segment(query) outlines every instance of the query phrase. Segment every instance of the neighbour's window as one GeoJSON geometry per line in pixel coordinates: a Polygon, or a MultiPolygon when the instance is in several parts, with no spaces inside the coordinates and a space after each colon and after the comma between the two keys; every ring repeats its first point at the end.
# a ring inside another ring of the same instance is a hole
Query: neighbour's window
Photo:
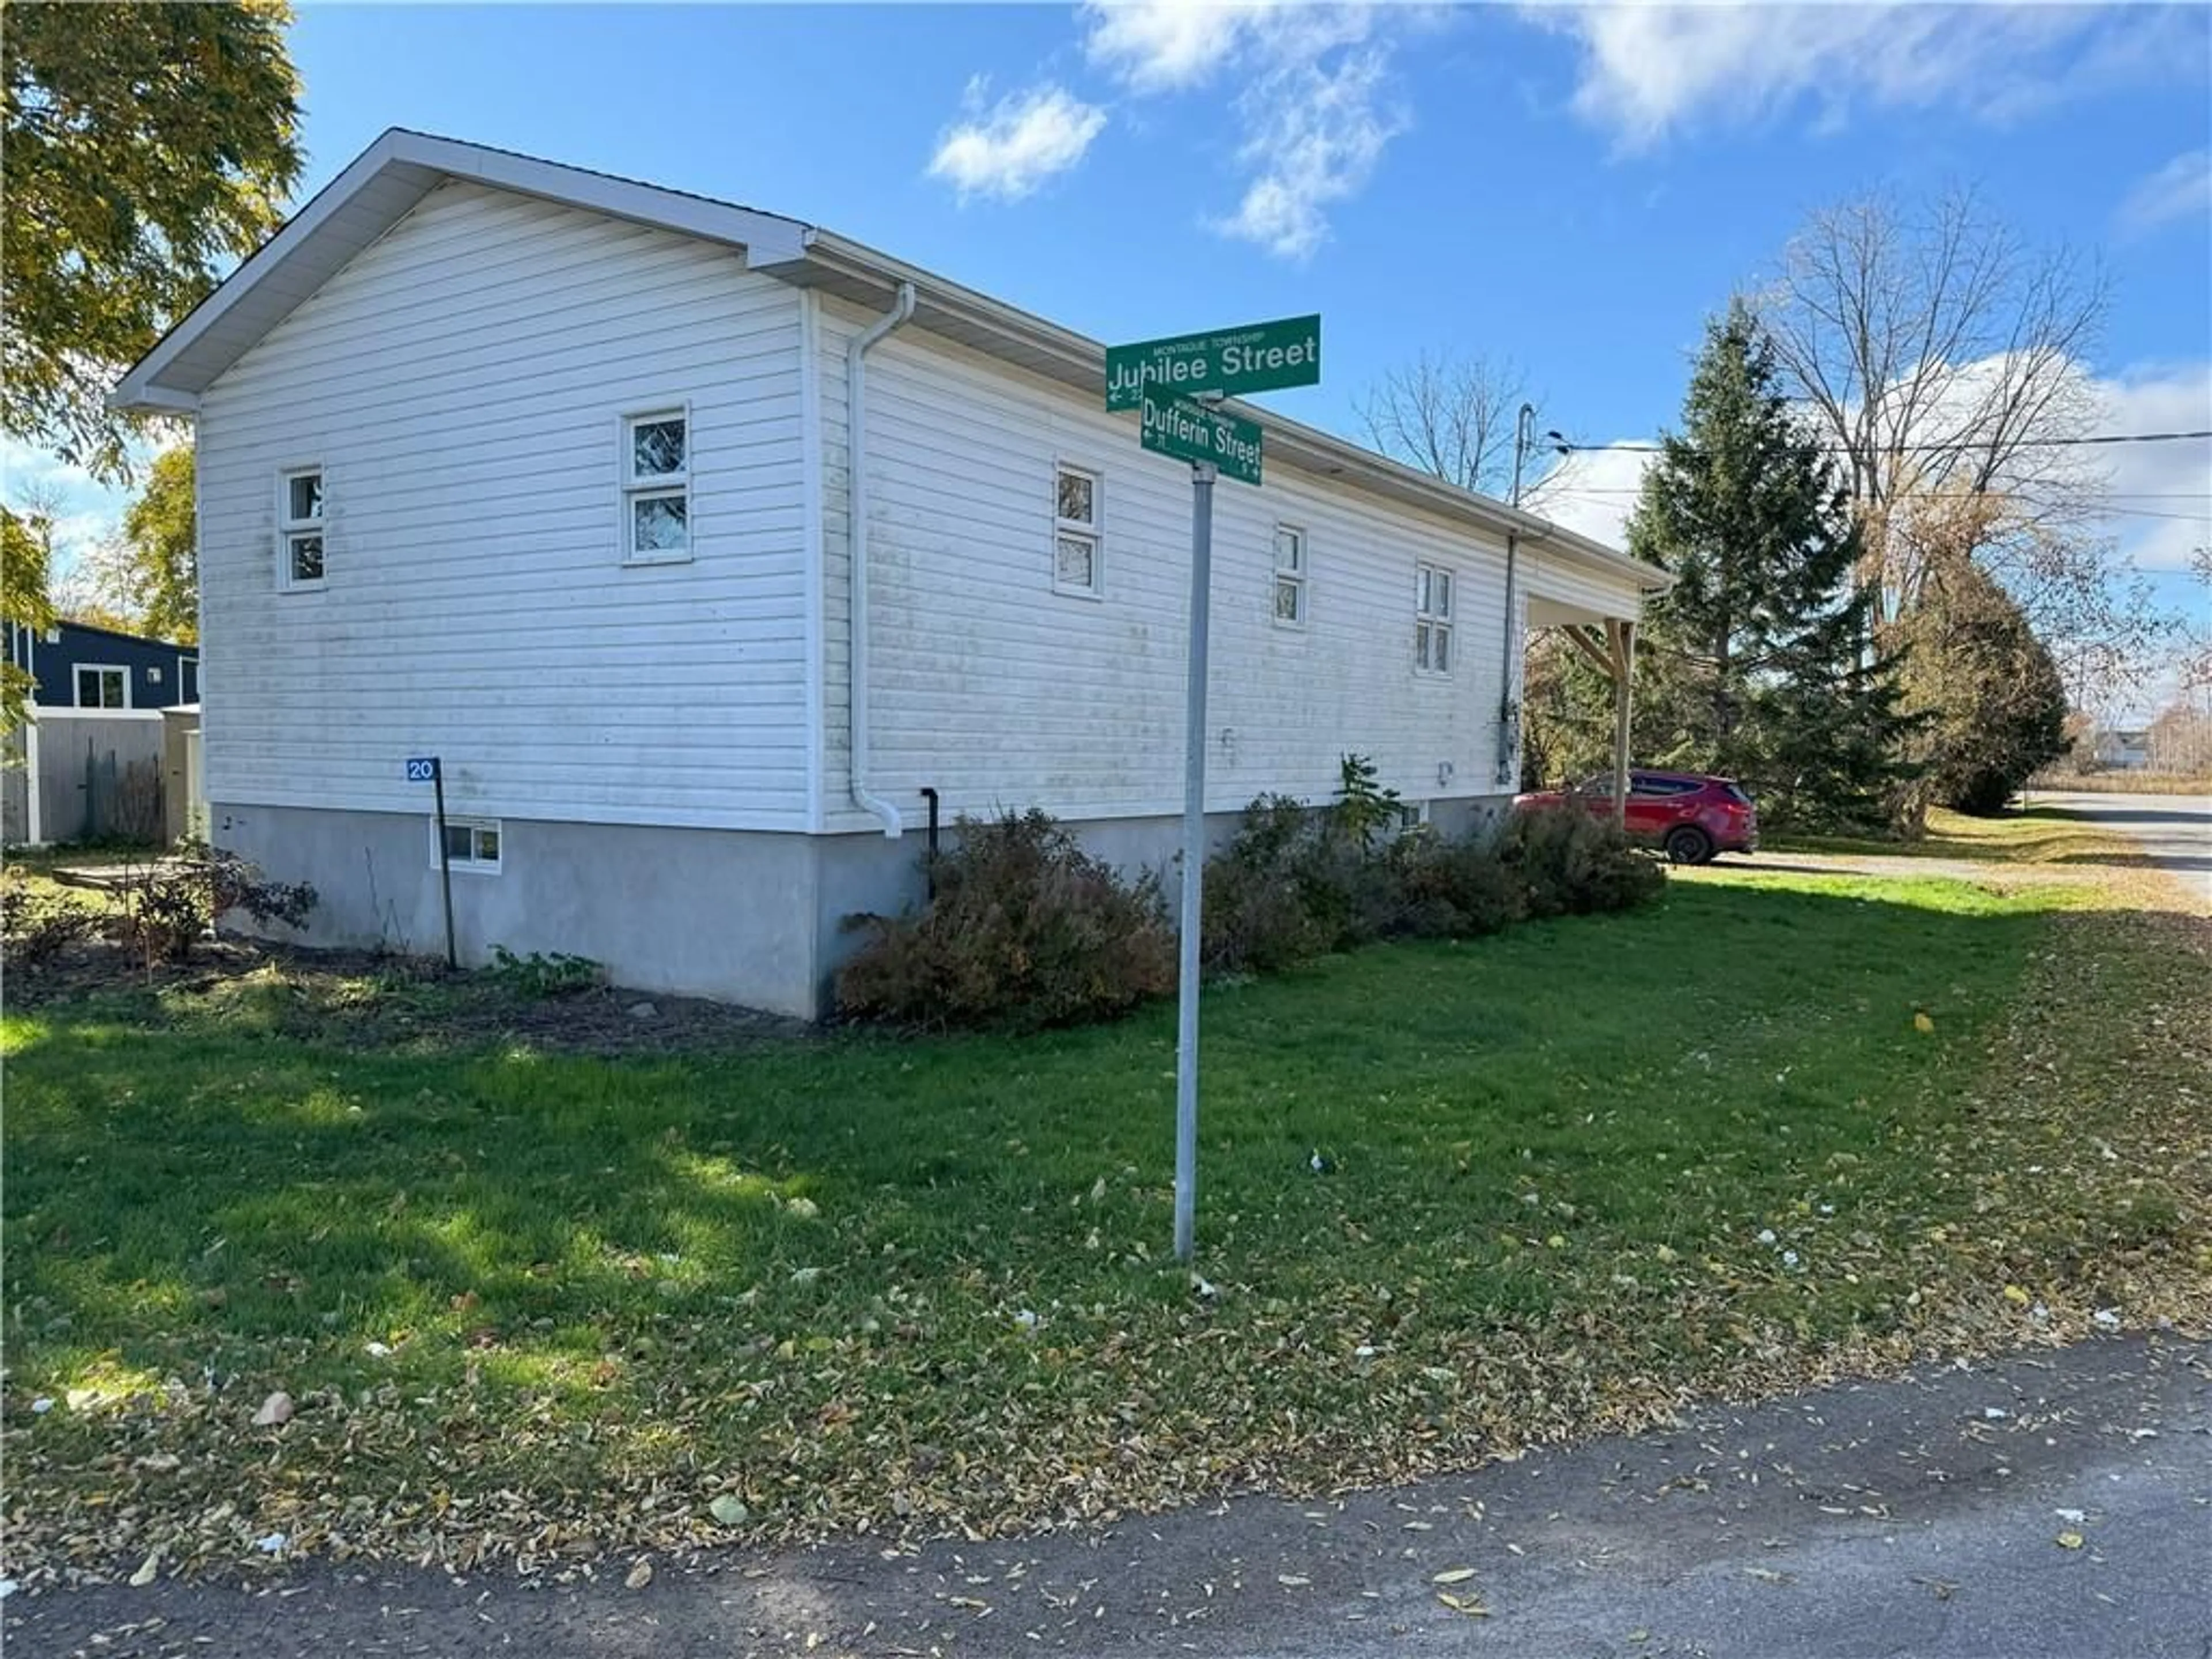
{"type": "Polygon", "coordinates": [[[690,558],[688,411],[678,408],[635,415],[624,418],[622,465],[624,559],[634,563],[679,561],[690,558]]]}
{"type": "Polygon", "coordinates": [[[1100,480],[1097,474],[1063,465],[1055,469],[1054,586],[1058,592],[1096,598],[1102,594],[1101,544],[1102,505],[1100,480]]]}
{"type": "Polygon", "coordinates": [[[1449,673],[1452,659],[1453,573],[1440,567],[1421,564],[1417,565],[1417,619],[1415,635],[1415,665],[1418,671],[1439,674],[1449,673]]]}
{"type": "Polygon", "coordinates": [[[1290,526],[1277,526],[1273,541],[1274,583],[1273,616],[1276,623],[1287,626],[1302,626],[1307,621],[1307,552],[1305,532],[1290,526]]]}
{"type": "Polygon", "coordinates": [[[295,588],[319,586],[325,578],[325,495],[323,471],[318,467],[291,470],[280,475],[278,510],[280,566],[285,586],[295,588]]]}
{"type": "MultiPolygon", "coordinates": [[[[453,870],[497,874],[501,866],[502,833],[497,820],[449,818],[446,823],[443,850],[453,870]]],[[[437,820],[430,821],[431,858],[434,866],[441,863],[437,820]]]]}
{"type": "Polygon", "coordinates": [[[117,665],[78,665],[75,671],[75,700],[77,707],[97,708],[125,708],[130,707],[128,671],[117,665]]]}

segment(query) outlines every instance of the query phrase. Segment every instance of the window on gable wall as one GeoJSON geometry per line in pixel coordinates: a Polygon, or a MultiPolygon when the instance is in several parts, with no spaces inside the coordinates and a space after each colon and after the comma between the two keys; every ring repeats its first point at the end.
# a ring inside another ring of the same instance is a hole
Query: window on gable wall
{"type": "Polygon", "coordinates": [[[1444,675],[1451,670],[1453,595],[1453,573],[1441,567],[1421,564],[1417,565],[1417,616],[1415,633],[1415,668],[1421,672],[1444,675]]]}
{"type": "Polygon", "coordinates": [[[1273,549],[1274,576],[1273,619],[1279,623],[1287,626],[1301,626],[1307,621],[1307,550],[1305,532],[1290,526],[1278,526],[1274,532],[1273,549]]]}
{"type": "Polygon", "coordinates": [[[1094,473],[1063,465],[1055,469],[1054,586],[1058,592],[1098,598],[1102,592],[1100,478],[1094,473]]]}
{"type": "Polygon", "coordinates": [[[662,562],[690,558],[688,414],[678,408],[630,416],[623,422],[623,557],[629,562],[662,562]]]}
{"type": "Polygon", "coordinates": [[[321,585],[325,579],[325,492],[323,471],[319,466],[287,471],[279,477],[279,557],[283,582],[288,588],[312,587],[321,585]]]}

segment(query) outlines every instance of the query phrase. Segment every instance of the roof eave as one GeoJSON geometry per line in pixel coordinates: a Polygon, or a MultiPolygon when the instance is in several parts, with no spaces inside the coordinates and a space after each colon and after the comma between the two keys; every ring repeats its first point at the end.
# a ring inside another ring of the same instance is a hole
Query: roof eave
{"type": "MultiPolygon", "coordinates": [[[[902,282],[915,285],[918,319],[933,331],[976,345],[992,336],[1017,349],[994,352],[1088,395],[1103,396],[1104,344],[851,240],[817,228],[808,234],[804,261],[769,273],[866,303],[884,304],[902,282]]],[[[1662,592],[1674,578],[1653,566],[1556,523],[1448,483],[1335,435],[1233,398],[1224,406],[1261,425],[1271,453],[1308,473],[1339,480],[1449,518],[1474,521],[1498,536],[1512,534],[1615,578],[1627,577],[1643,592],[1662,592]]]]}

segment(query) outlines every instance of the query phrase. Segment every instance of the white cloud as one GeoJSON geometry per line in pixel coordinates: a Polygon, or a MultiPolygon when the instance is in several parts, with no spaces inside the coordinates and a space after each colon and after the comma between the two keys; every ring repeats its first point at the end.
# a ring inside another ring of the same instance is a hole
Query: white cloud
{"type": "MultiPolygon", "coordinates": [[[[1642,450],[1600,448],[1577,449],[1559,461],[1524,497],[1530,510],[1557,524],[1615,548],[1626,549],[1627,521],[1636,504],[1645,470],[1659,458],[1642,450]]],[[[1650,438],[1623,438],[1613,441],[1622,444],[1650,444],[1650,438]]]]}
{"type": "Polygon", "coordinates": [[[1407,117],[1392,96],[1390,59],[1402,33],[1427,21],[1425,8],[1352,3],[1204,4],[1204,0],[1094,1],[1087,9],[1086,56],[1136,97],[1188,92],[1224,80],[1238,88],[1230,105],[1243,129],[1235,156],[1247,179],[1237,210],[1211,222],[1223,234],[1253,242],[1281,258],[1310,258],[1328,236],[1328,210],[1365,188],[1391,139],[1406,129],[1407,117]]]}
{"type": "MultiPolygon", "coordinates": [[[[2179,570],[2187,568],[2191,550],[2212,542],[2212,438],[2171,442],[2116,445],[2088,451],[2101,477],[2100,494],[2111,515],[2107,527],[2138,568],[2147,570],[2179,570]]],[[[2139,433],[2212,430],[2212,362],[2131,372],[2094,382],[2098,431],[2139,433]]]]}
{"type": "Polygon", "coordinates": [[[2124,233],[2142,234],[2174,221],[2196,221],[2201,230],[2212,217],[2212,150],[2199,149],[2180,155],[2136,184],[2121,204],[2115,218],[2124,233]]]}
{"type": "Polygon", "coordinates": [[[1004,98],[986,108],[986,83],[980,78],[970,82],[965,98],[967,118],[945,131],[927,171],[954,184],[963,200],[975,195],[1012,201],[1030,195],[1051,178],[1078,165],[1108,121],[1104,109],[1079,100],[1058,85],[1046,83],[1004,98]]]}
{"type": "Polygon", "coordinates": [[[1644,148],[1701,120],[1720,125],[1755,124],[1809,105],[1821,125],[1841,126],[1854,106],[1954,108],[1992,122],[2014,119],[2064,98],[2138,80],[2195,73],[2204,55],[2202,22],[2165,8],[2102,8],[2042,5],[1758,5],[1650,3],[1601,7],[1530,6],[1528,14],[1581,41],[1584,55],[1573,107],[1593,124],[1613,131],[1626,148],[1644,148]]]}
{"type": "Polygon", "coordinates": [[[1405,128],[1405,118],[1381,100],[1387,54],[1372,49],[1349,54],[1330,65],[1306,61],[1279,66],[1238,101],[1251,125],[1239,159],[1256,171],[1236,212],[1218,225],[1224,234],[1255,243],[1279,257],[1299,260],[1310,256],[1328,236],[1327,207],[1356,194],[1367,185],[1389,140],[1405,128]]]}
{"type": "Polygon", "coordinates": [[[1091,25],[1085,44],[1087,58],[1137,94],[1183,91],[1203,84],[1219,70],[1269,8],[1266,6],[1209,4],[1170,0],[1132,0],[1127,3],[1094,3],[1086,9],[1091,25]]]}

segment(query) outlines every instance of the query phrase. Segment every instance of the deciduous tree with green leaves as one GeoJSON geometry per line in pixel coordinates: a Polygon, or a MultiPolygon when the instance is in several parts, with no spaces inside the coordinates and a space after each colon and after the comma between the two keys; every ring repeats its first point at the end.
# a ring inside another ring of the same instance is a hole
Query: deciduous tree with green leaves
{"type": "Polygon", "coordinates": [[[284,44],[292,11],[278,0],[234,0],[234,3],[21,4],[9,6],[0,37],[0,81],[4,81],[4,190],[0,190],[0,269],[9,315],[0,351],[0,428],[110,481],[127,476],[128,423],[103,404],[112,380],[215,287],[228,261],[250,252],[282,222],[282,205],[301,170],[299,86],[284,44]]]}
{"type": "Polygon", "coordinates": [[[1671,572],[1675,585],[1653,605],[1640,638],[1638,747],[1643,761],[1720,773],[1745,781],[1776,821],[1816,823],[1880,821],[1899,771],[1896,744],[1903,726],[1892,664],[1863,660],[1870,600],[1852,580],[1860,554],[1858,530],[1817,439],[1796,419],[1780,388],[1771,347],[1751,312],[1739,303],[1711,323],[1686,398],[1682,431],[1666,437],[1627,529],[1630,551],[1671,572]]]}
{"type": "MultiPolygon", "coordinates": [[[[46,520],[0,508],[0,623],[12,634],[15,629],[44,629],[56,619],[46,582],[51,544],[46,520]]],[[[24,722],[35,682],[27,668],[17,665],[11,655],[0,659],[0,732],[12,732],[24,722]]]]}

